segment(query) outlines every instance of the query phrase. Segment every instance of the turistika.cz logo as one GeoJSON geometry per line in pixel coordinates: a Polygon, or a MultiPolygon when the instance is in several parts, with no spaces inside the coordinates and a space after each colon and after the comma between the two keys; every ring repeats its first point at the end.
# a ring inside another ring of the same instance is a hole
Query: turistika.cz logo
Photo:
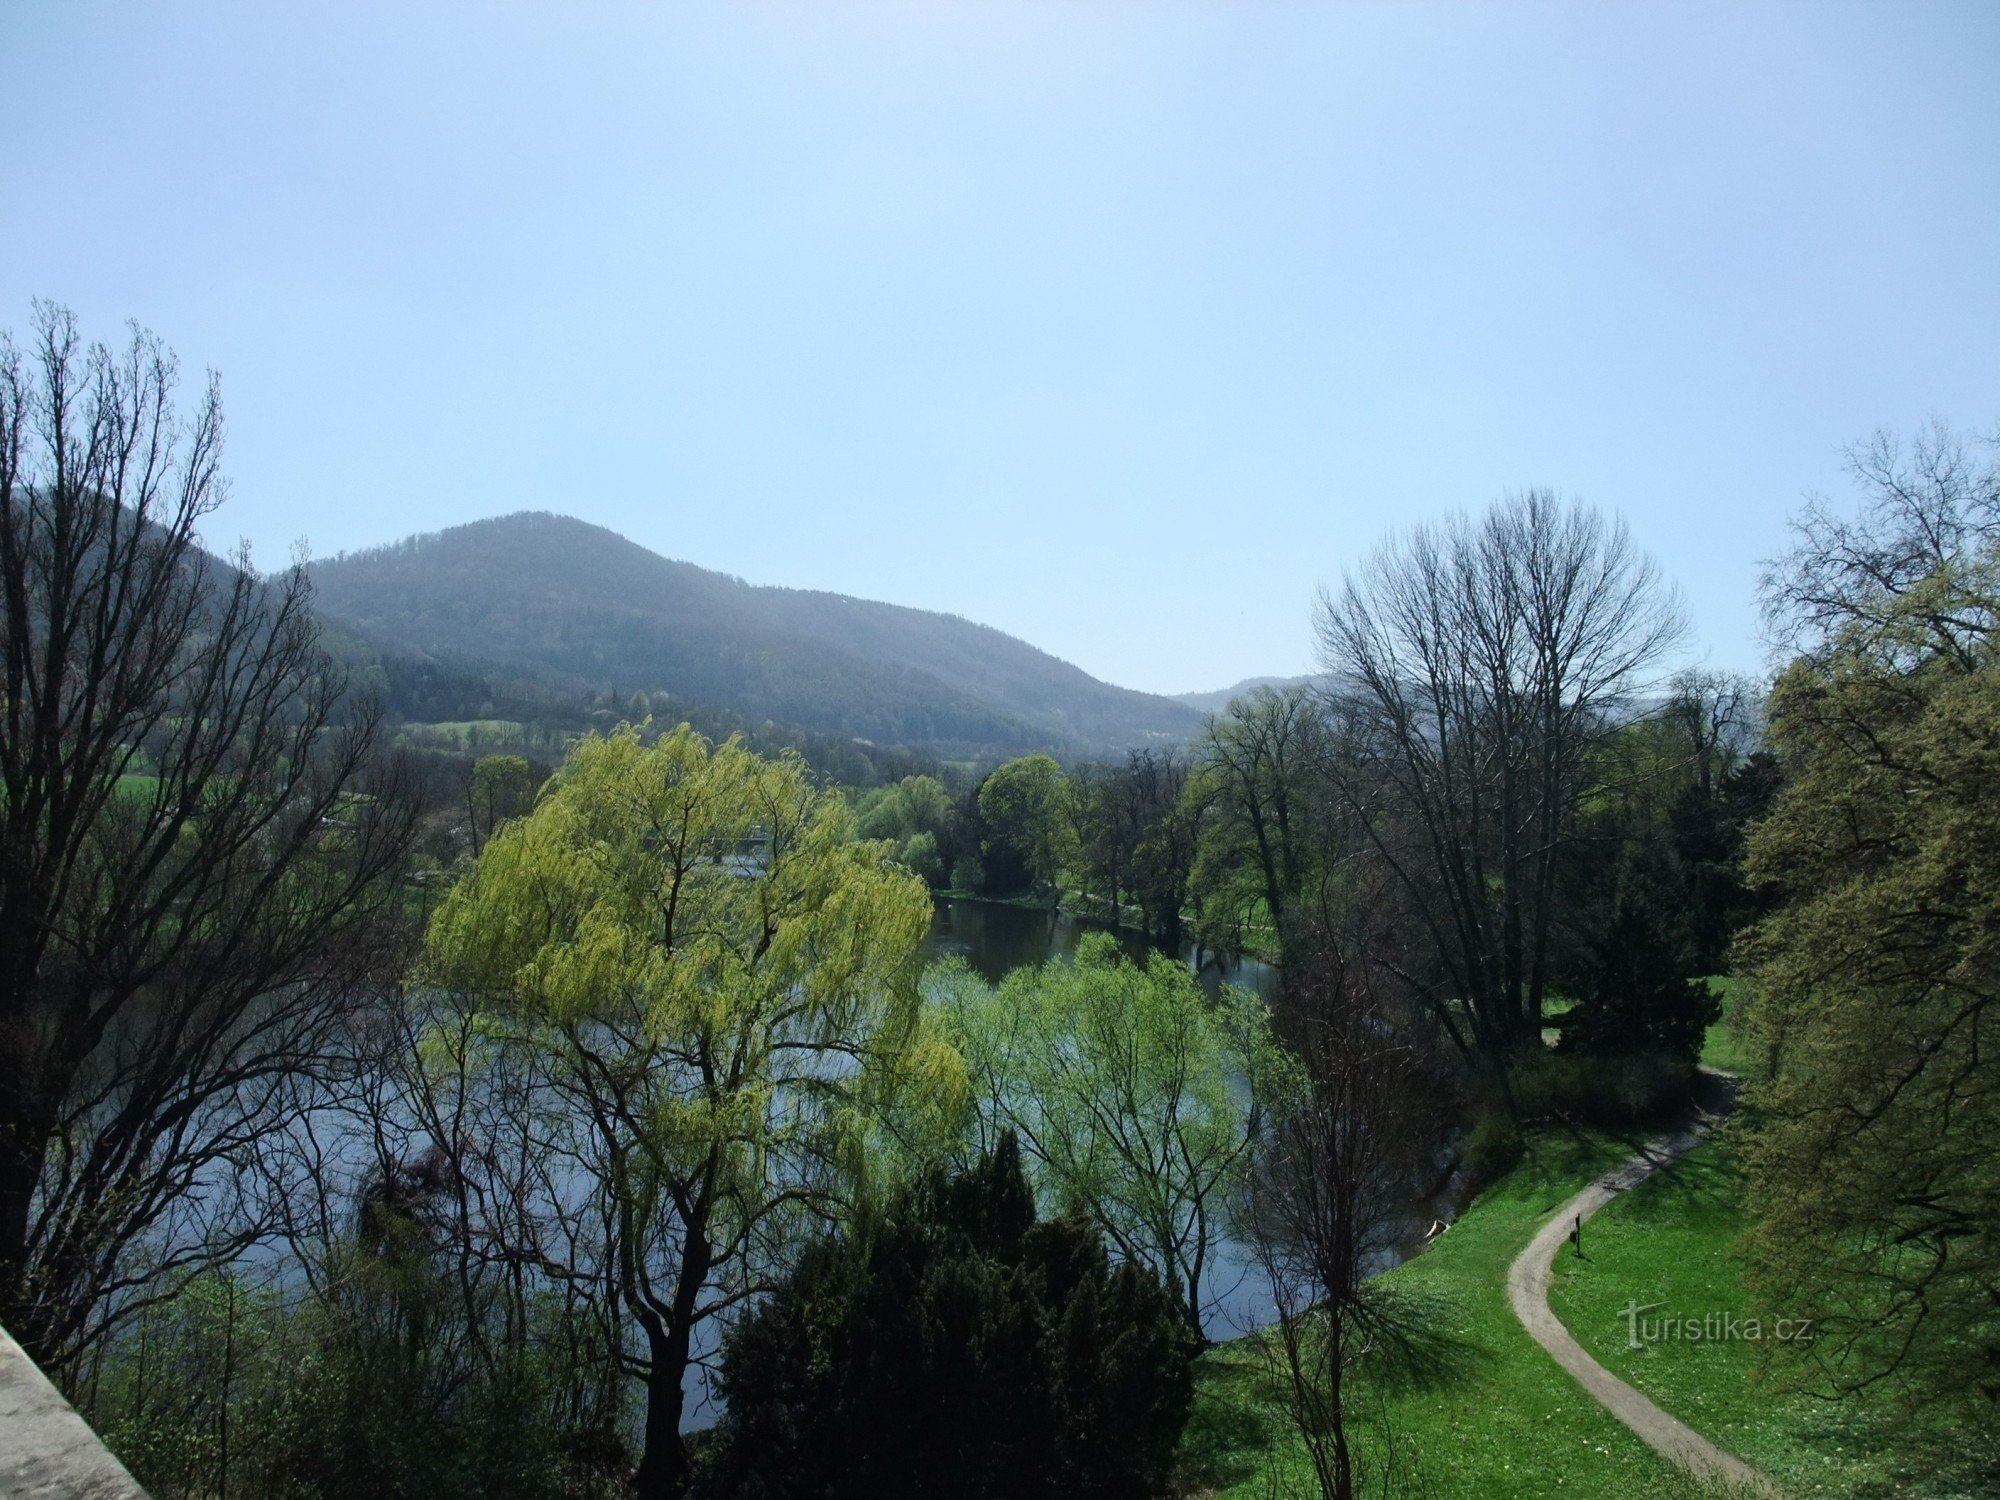
{"type": "Polygon", "coordinates": [[[1768,1322],[1758,1317],[1712,1312],[1697,1316],[1666,1313],[1651,1317],[1646,1316],[1666,1303],[1638,1304],[1632,1300],[1618,1314],[1626,1322],[1629,1348],[1636,1351],[1653,1344],[1671,1342],[1758,1342],[1768,1338],[1783,1342],[1812,1342],[1814,1320],[1802,1318],[1779,1318],[1768,1322]]]}

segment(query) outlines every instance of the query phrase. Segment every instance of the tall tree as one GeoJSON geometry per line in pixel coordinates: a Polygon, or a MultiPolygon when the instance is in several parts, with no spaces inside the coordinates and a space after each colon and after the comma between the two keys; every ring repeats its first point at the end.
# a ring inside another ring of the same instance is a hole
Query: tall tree
{"type": "Polygon", "coordinates": [[[1180,753],[1147,748],[1129,752],[1123,765],[1083,767],[1069,776],[1065,788],[1069,821],[1066,847],[1077,883],[1104,895],[1114,921],[1128,920],[1127,905],[1138,906],[1140,926],[1157,945],[1171,952],[1180,948],[1185,908],[1210,796],[1209,782],[1190,777],[1190,764],[1180,753]]]}
{"type": "Polygon", "coordinates": [[[1439,526],[1420,526],[1388,542],[1337,594],[1323,593],[1315,615],[1320,655],[1356,753],[1333,758],[1336,788],[1396,877],[1430,941],[1431,973],[1417,975],[1437,1014],[1464,1047],[1497,1056],[1538,1040],[1548,979],[1560,856],[1591,786],[1586,771],[1593,748],[1632,716],[1634,695],[1684,630],[1679,603],[1620,521],[1532,490],[1493,506],[1475,521],[1460,515],[1439,526]]]}
{"type": "Polygon", "coordinates": [[[472,767],[467,784],[467,804],[468,820],[475,856],[496,827],[505,819],[519,815],[531,805],[534,795],[534,781],[527,759],[511,754],[489,754],[478,759],[472,767]]]}
{"type": "Polygon", "coordinates": [[[936,980],[972,1075],[977,1139],[989,1147],[1010,1131],[1018,1136],[1045,1193],[1090,1215],[1126,1258],[1150,1267],[1174,1296],[1191,1337],[1202,1338],[1212,1272],[1240,1163],[1255,1134],[1259,1115],[1249,1086],[1271,1063],[1268,1022],[1260,1001],[1231,987],[1211,1002],[1187,966],[1157,953],[1143,965],[1123,955],[1110,934],[1085,937],[1073,958],[1013,971],[995,990],[961,969],[936,980]]]}
{"type": "Polygon", "coordinates": [[[1764,1293],[1785,1310],[1818,1318],[1815,1367],[1833,1388],[1886,1387],[1990,1431],[2000,1394],[2000,1174],[1992,1144],[2000,1128],[2000,892],[1993,852],[2000,844],[2000,467],[1936,428],[1907,449],[1885,439],[1850,456],[1864,505],[1852,521],[1815,504],[1798,523],[1796,548],[1767,579],[1767,603],[1801,648],[1773,693],[1772,735],[1789,777],[1771,813],[1750,835],[1749,874],[1777,894],[1778,905],[1745,939],[1753,1031],[1771,1062],[1770,1076],[1753,1085],[1746,1191],[1757,1222],[1748,1242],[1764,1293]]]}
{"type": "Polygon", "coordinates": [[[120,352],[83,342],[69,313],[38,303],[29,349],[0,341],[0,824],[0,1318],[41,1361],[62,1371],[86,1345],[190,1274],[226,1260],[269,1229],[274,1204],[258,1192],[259,1143],[312,1107],[304,1083],[336,1048],[347,1010],[393,944],[393,885],[412,822],[398,785],[375,774],[377,718],[347,704],[342,675],[319,649],[306,580],[297,568],[271,581],[203,554],[195,530],[221,500],[222,406],[213,376],[185,423],[175,411],[176,362],[152,336],[136,330],[120,352]]]}
{"type": "Polygon", "coordinates": [[[1241,928],[1260,913],[1274,934],[1280,957],[1297,951],[1307,925],[1304,909],[1314,901],[1307,887],[1313,873],[1335,853],[1323,816],[1326,729],[1310,689],[1296,684],[1281,690],[1263,686],[1229,704],[1224,714],[1211,717],[1196,752],[1210,788],[1211,819],[1204,833],[1202,884],[1211,902],[1229,908],[1228,919],[1241,928]]]}
{"type": "Polygon", "coordinates": [[[978,808],[987,832],[985,850],[989,882],[998,884],[1008,876],[1016,877],[1012,889],[1027,885],[1053,903],[1058,897],[1062,873],[1072,854],[1067,803],[1070,788],[1055,760],[1048,755],[1032,755],[1005,762],[987,777],[978,794],[978,808]]]}
{"type": "Polygon", "coordinates": [[[1319,1492],[1327,1500],[1351,1500],[1368,1477],[1355,1443],[1354,1365],[1369,1351],[1386,1365],[1431,1345],[1419,1312],[1374,1279],[1406,1228],[1407,1205],[1420,1193],[1450,1124],[1448,1075],[1434,1053],[1431,1030],[1386,997],[1365,961],[1344,959],[1329,947],[1295,969],[1286,1006],[1295,1033],[1285,1069],[1271,1081],[1271,1121],[1255,1147],[1253,1170],[1239,1221],[1270,1281],[1278,1318],[1272,1345],[1289,1414],[1310,1458],[1319,1492]]]}
{"type": "Polygon", "coordinates": [[[932,905],[922,883],[897,866],[883,844],[855,840],[848,808],[837,793],[816,791],[801,760],[763,761],[734,740],[713,748],[684,726],[650,744],[631,726],[578,743],[531,813],[502,826],[431,923],[429,978],[483,1004],[493,1037],[538,1054],[564,1109],[552,1126],[588,1186],[584,1212],[603,1224],[598,1250],[567,1273],[592,1280],[638,1329],[624,1355],[648,1396],[638,1490],[647,1498],[675,1493],[686,1480],[682,1388],[702,1330],[766,1287],[789,1243],[842,1210],[876,1110],[964,1086],[956,1054],[923,1030],[914,979],[932,905]]]}

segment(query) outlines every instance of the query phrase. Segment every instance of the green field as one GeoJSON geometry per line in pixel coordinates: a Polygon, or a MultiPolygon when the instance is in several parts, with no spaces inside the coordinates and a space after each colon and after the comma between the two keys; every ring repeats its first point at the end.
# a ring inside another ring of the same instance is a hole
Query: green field
{"type": "Polygon", "coordinates": [[[1742,981],[1733,976],[1709,976],[1706,982],[1720,997],[1722,1008],[1720,1021],[1708,1028],[1700,1060],[1703,1064],[1747,1078],[1756,1077],[1762,1070],[1762,1062],[1755,1048],[1740,1034],[1739,1013],[1743,997],[1742,981]]]}
{"type": "MultiPolygon", "coordinates": [[[[1363,1453],[1375,1465],[1390,1457],[1408,1492],[1455,1500],[1541,1500],[1556,1495],[1625,1500],[1702,1494],[1586,1396],[1528,1337],[1506,1304],[1505,1271],[1548,1211],[1630,1153],[1630,1144],[1600,1134],[1536,1135],[1522,1163],[1496,1183],[1429,1251],[1388,1275],[1388,1285],[1430,1304],[1435,1325],[1464,1346],[1455,1375],[1428,1389],[1367,1390],[1363,1453]]],[[[1254,1336],[1215,1347],[1197,1364],[1197,1400],[1183,1446],[1185,1478],[1192,1493],[1246,1497],[1310,1492],[1311,1476],[1303,1451],[1277,1403],[1263,1340],[1254,1336]]]]}
{"type": "MultiPolygon", "coordinates": [[[[1825,1401],[1786,1383],[1798,1361],[1765,1361],[1778,1329],[1756,1318],[1736,1248],[1747,1222],[1727,1144],[1711,1141],[1607,1206],[1585,1227],[1585,1258],[1558,1257],[1550,1303],[1570,1331],[1602,1364],[1701,1433],[1772,1476],[1786,1495],[1873,1499],[1967,1500],[1990,1492],[1960,1485],[1933,1460],[1916,1470],[1878,1435],[1913,1419],[1876,1404],[1825,1401]]],[[[1449,1500],[1562,1495],[1627,1500],[1714,1494],[1679,1475],[1586,1397],[1519,1327],[1505,1299],[1505,1272],[1549,1210],[1631,1152],[1633,1142],[1594,1133],[1531,1134],[1525,1160],[1481,1196],[1431,1250],[1388,1275],[1386,1285],[1428,1303],[1436,1325],[1464,1346],[1452,1375],[1426,1390],[1385,1389],[1364,1373],[1360,1451],[1377,1467],[1392,1459],[1400,1492],[1449,1500]]],[[[1312,1492],[1311,1469],[1282,1409],[1266,1342],[1255,1336],[1216,1346],[1198,1360],[1196,1405],[1183,1445],[1183,1475],[1190,1493],[1243,1497],[1312,1492]]],[[[1755,1074],[1758,1060],[1731,1024],[1742,995],[1737,980],[1715,977],[1725,1011],[1706,1039],[1703,1062],[1741,1074],[1755,1074]]],[[[1947,1437],[1929,1451],[1953,1452],[1947,1437]]]]}
{"type": "Polygon", "coordinates": [[[1722,1144],[1708,1143],[1606,1207],[1585,1229],[1586,1260],[1559,1258],[1550,1304],[1575,1337],[1606,1367],[1709,1438],[1774,1476],[1791,1495],[1859,1497],[1960,1494],[1934,1466],[1915,1473],[1880,1441],[1870,1419],[1896,1420],[1888,1410],[1851,1401],[1837,1404],[1786,1387],[1781,1377],[1798,1363],[1778,1358],[1768,1378],[1760,1370],[1760,1359],[1789,1352],[1771,1347],[1780,1331],[1774,1321],[1758,1317],[1745,1288],[1735,1246],[1746,1225],[1730,1157],[1722,1144]],[[1646,1313],[1626,1313],[1632,1305],[1659,1304],[1646,1313]]]}

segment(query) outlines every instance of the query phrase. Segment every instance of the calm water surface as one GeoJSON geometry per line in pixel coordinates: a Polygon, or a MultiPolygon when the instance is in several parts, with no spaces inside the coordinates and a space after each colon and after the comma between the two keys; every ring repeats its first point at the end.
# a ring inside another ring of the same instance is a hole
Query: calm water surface
{"type": "MultiPolygon", "coordinates": [[[[1103,925],[1056,912],[982,900],[939,898],[927,942],[927,957],[958,956],[989,982],[998,982],[1012,969],[1070,955],[1084,933],[1107,930],[1103,925]]],[[[1205,1321],[1210,1338],[1225,1339],[1270,1325],[1275,1317],[1269,1285],[1246,1246],[1225,1235],[1215,1248],[1205,1321]]],[[[1211,990],[1226,982],[1254,991],[1268,1004],[1277,1003],[1280,977],[1276,968],[1255,958],[1206,950],[1198,954],[1190,943],[1177,956],[1200,974],[1202,984],[1211,990]]],[[[1411,1203],[1402,1240],[1374,1270],[1386,1271],[1423,1248],[1432,1225],[1455,1217],[1461,1188],[1452,1173],[1435,1194],[1427,1193],[1411,1203]]],[[[1140,934],[1119,929],[1117,939],[1136,958],[1155,950],[1140,934]]],[[[1448,1162],[1439,1162],[1440,1177],[1447,1177],[1448,1162]]]]}
{"type": "MultiPolygon", "coordinates": [[[[1109,930],[1102,924],[1081,920],[1068,914],[981,900],[939,897],[926,946],[928,959],[955,954],[990,982],[998,982],[1012,969],[1071,954],[1084,933],[1109,930]]],[[[1274,967],[1255,959],[1203,949],[1198,960],[1203,983],[1210,988],[1225,982],[1251,989],[1268,1003],[1276,1003],[1279,977],[1274,967]]],[[[1119,941],[1136,958],[1154,950],[1140,934],[1121,929],[1115,933],[1119,941]]],[[[1178,956],[1192,967],[1197,965],[1196,950],[1185,944],[1178,956]]]]}

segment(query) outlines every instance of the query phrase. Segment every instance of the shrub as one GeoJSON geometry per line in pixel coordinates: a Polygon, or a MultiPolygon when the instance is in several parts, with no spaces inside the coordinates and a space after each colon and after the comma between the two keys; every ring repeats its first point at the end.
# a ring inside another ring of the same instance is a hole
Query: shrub
{"type": "Polygon", "coordinates": [[[515,1310],[515,1335],[498,1306],[481,1308],[474,1326],[456,1289],[422,1267],[349,1245],[334,1253],[322,1284],[293,1302],[225,1276],[204,1277],[149,1313],[107,1350],[85,1403],[109,1446],[154,1495],[299,1500],[374,1500],[405,1495],[434,1500],[584,1500],[618,1493],[628,1464],[620,1438],[622,1376],[597,1353],[575,1310],[555,1296],[532,1297],[515,1310]]]}
{"type": "Polygon", "coordinates": [[[1571,1053],[1530,1052],[1517,1057],[1509,1071],[1509,1088],[1518,1120],[1556,1119],[1615,1130],[1654,1126],[1665,1122],[1687,1107],[1696,1073],[1692,1063],[1677,1055],[1650,1053],[1604,1056],[1581,1056],[1571,1053]]]}
{"type": "Polygon", "coordinates": [[[1524,1142],[1518,1121],[1504,1109],[1488,1109],[1481,1113],[1466,1136],[1461,1148],[1468,1182],[1475,1192],[1490,1184],[1518,1163],[1524,1153],[1524,1142]]]}
{"type": "Polygon", "coordinates": [[[723,1347],[720,1382],[727,1414],[701,1452],[697,1491],[713,1496],[1137,1496],[1160,1493],[1191,1399],[1190,1351],[1169,1296],[1150,1273],[1130,1264],[1111,1265],[1099,1233],[1076,1218],[1039,1222],[1012,1135],[970,1170],[954,1177],[931,1175],[892,1204],[872,1234],[823,1240],[810,1247],[772,1295],[730,1333],[723,1347]]]}

